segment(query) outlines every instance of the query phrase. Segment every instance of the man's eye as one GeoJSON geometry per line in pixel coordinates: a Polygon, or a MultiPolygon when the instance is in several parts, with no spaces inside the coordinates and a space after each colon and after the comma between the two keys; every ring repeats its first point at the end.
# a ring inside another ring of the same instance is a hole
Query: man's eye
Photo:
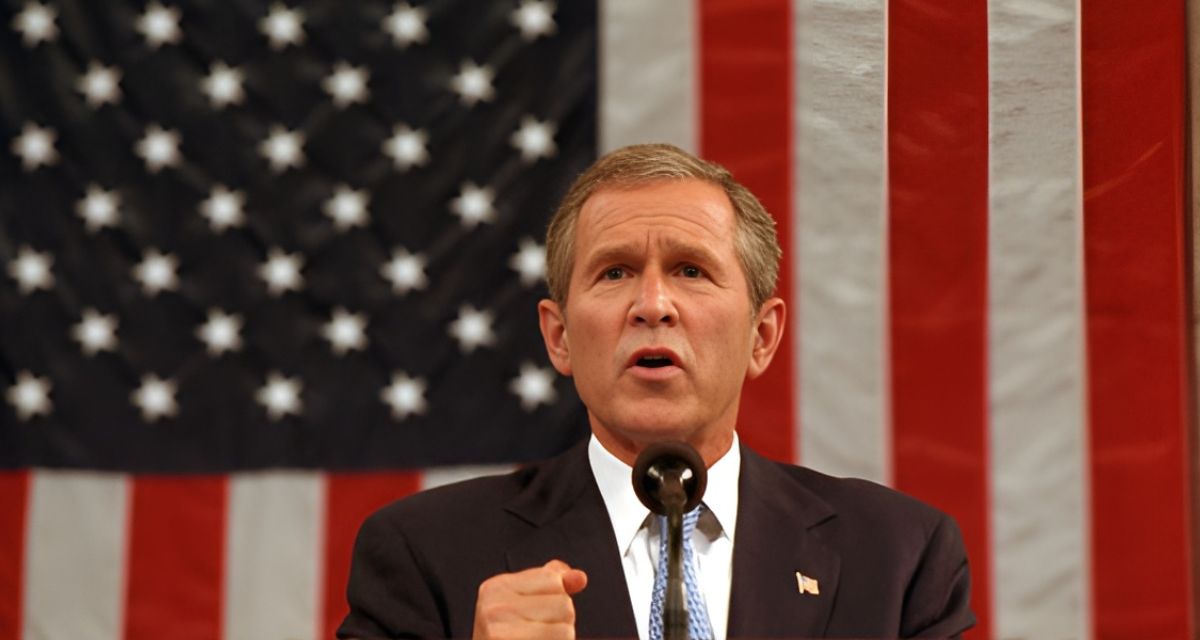
{"type": "Polygon", "coordinates": [[[622,278],[624,274],[624,270],[619,267],[613,267],[604,271],[603,275],[604,279],[611,280],[618,280],[622,278]]]}
{"type": "Polygon", "coordinates": [[[697,267],[693,265],[684,266],[681,270],[682,275],[687,278],[698,278],[702,276],[702,271],[697,267]]]}

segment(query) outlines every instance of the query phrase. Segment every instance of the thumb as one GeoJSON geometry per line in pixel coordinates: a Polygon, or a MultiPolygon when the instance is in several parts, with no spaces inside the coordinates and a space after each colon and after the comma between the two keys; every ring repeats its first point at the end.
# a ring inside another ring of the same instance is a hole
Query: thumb
{"type": "Polygon", "coordinates": [[[564,589],[568,595],[575,595],[584,589],[587,584],[587,574],[581,570],[572,568],[563,561],[555,559],[548,562],[543,567],[549,569],[559,574],[562,580],[562,584],[564,589]]]}
{"type": "Polygon", "coordinates": [[[586,573],[581,570],[572,568],[562,575],[563,583],[564,588],[569,595],[574,595],[582,591],[587,585],[588,578],[586,573]]]}

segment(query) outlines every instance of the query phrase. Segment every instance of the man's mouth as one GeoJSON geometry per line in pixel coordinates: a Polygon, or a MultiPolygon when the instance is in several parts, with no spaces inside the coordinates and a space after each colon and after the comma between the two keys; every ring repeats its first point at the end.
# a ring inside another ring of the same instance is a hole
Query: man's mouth
{"type": "Polygon", "coordinates": [[[627,365],[630,368],[642,371],[658,370],[681,367],[682,361],[673,351],[660,347],[653,347],[639,349],[631,355],[627,365]]]}
{"type": "Polygon", "coordinates": [[[640,356],[636,361],[636,366],[651,368],[658,368],[675,365],[674,361],[668,356],[662,355],[640,356]]]}

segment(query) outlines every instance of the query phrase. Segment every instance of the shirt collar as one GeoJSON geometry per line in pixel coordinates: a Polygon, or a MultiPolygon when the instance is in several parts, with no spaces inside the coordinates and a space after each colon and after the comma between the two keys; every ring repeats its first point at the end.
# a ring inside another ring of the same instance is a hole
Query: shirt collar
{"type": "MultiPolygon", "coordinates": [[[[626,553],[650,512],[641,504],[634,491],[631,480],[632,468],[605,449],[593,435],[590,439],[588,447],[589,463],[611,520],[618,547],[622,555],[626,553]]],[[[713,514],[722,528],[722,534],[733,540],[738,506],[738,482],[740,471],[740,452],[738,436],[735,431],[730,450],[708,469],[707,488],[702,502],[713,514]]]]}

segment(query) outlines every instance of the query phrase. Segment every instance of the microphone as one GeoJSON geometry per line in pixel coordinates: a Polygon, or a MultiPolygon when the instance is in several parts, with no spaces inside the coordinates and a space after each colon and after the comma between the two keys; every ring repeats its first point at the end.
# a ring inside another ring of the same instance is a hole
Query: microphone
{"type": "Polygon", "coordinates": [[[667,527],[668,571],[663,616],[663,640],[688,640],[688,615],[683,590],[682,563],[682,516],[700,503],[706,487],[707,469],[701,457],[694,448],[684,442],[662,442],[652,444],[643,450],[636,460],[632,474],[633,487],[640,501],[652,512],[666,517],[667,527]]]}

